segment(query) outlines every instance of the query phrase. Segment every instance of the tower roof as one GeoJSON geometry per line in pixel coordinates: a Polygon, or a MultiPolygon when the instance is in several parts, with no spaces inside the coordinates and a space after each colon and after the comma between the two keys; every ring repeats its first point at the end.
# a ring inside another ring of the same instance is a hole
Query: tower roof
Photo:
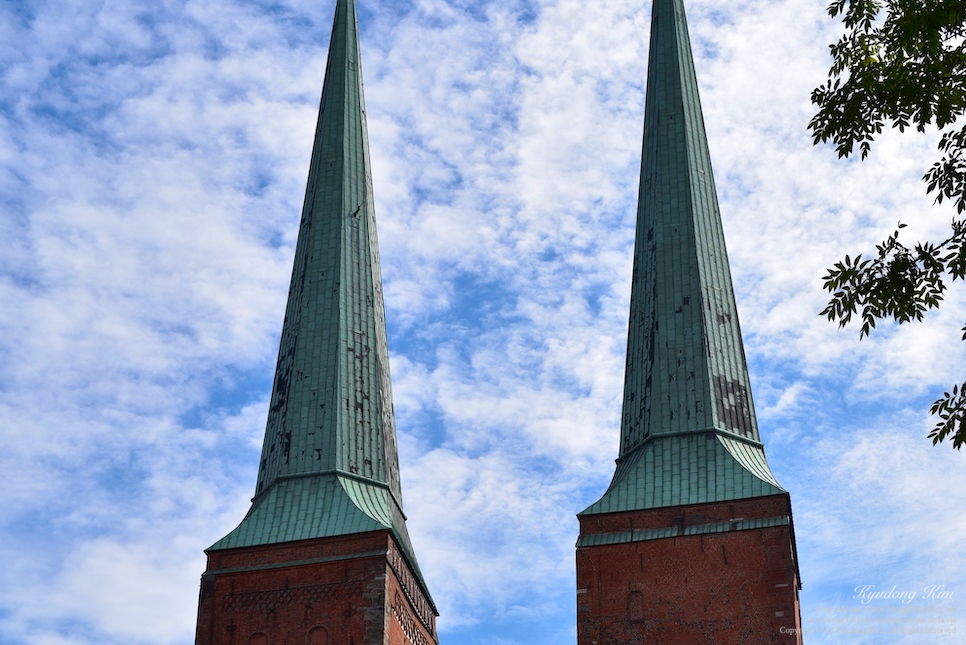
{"type": "Polygon", "coordinates": [[[743,498],[784,492],[771,474],[760,441],[741,335],[684,10],[683,0],[653,0],[642,157],[619,458],[614,479],[604,497],[582,513],[589,514],[743,498]]]}
{"type": "Polygon", "coordinates": [[[320,106],[272,394],[252,508],[239,526],[208,550],[260,545],[386,529],[391,529],[429,598],[408,536],[402,506],[381,277],[374,213],[355,0],[337,0],[320,106]]]}

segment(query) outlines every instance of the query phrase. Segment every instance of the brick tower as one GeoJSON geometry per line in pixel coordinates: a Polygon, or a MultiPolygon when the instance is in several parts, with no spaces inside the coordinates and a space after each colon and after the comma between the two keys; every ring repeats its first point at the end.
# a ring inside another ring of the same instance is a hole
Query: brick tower
{"type": "Polygon", "coordinates": [[[801,642],[798,591],[800,587],[789,494],[778,484],[766,461],[756,421],[682,0],[653,0],[642,159],[619,456],[614,477],[602,498],[579,514],[580,536],[577,545],[578,645],[635,645],[646,642],[696,644],[801,642]]]}
{"type": "Polygon", "coordinates": [[[417,563],[403,514],[391,392],[385,318],[373,205],[355,0],[337,0],[323,89],[275,377],[253,504],[239,526],[207,550],[208,566],[202,577],[196,640],[197,645],[430,645],[438,642],[435,626],[437,613],[417,563]]]}

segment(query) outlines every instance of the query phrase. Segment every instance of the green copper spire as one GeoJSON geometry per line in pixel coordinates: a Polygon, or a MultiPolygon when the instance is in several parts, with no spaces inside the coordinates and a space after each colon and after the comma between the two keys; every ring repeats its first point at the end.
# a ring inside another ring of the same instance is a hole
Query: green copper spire
{"type": "Polygon", "coordinates": [[[760,441],[744,353],[684,11],[683,0],[653,0],[641,176],[630,311],[620,449],[617,472],[605,496],[583,514],[631,510],[760,496],[784,492],[771,474],[760,441]]]}
{"type": "Polygon", "coordinates": [[[278,543],[385,529],[392,529],[417,576],[419,571],[407,532],[403,513],[391,391],[386,326],[374,214],[355,0],[337,0],[323,89],[275,377],[253,505],[241,525],[209,550],[278,543]]]}

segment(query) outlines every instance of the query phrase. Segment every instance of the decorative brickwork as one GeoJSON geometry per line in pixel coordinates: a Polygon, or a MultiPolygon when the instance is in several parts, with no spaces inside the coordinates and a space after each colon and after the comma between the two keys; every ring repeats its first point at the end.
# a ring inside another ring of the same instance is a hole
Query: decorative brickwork
{"type": "Polygon", "coordinates": [[[421,617],[416,607],[421,605],[425,613],[430,606],[415,581],[389,530],[280,545],[210,552],[208,569],[202,579],[196,645],[301,645],[305,643],[350,645],[436,645],[435,614],[421,617]],[[407,579],[409,587],[408,593],[403,589],[407,579]]]}
{"type": "Polygon", "coordinates": [[[301,587],[251,592],[238,594],[230,593],[224,597],[223,609],[228,612],[249,612],[253,610],[265,610],[273,612],[283,605],[289,603],[301,604],[308,607],[313,606],[323,601],[331,601],[347,594],[361,594],[362,588],[359,584],[343,583],[333,583],[325,585],[314,585],[301,587]]]}
{"type": "MultiPolygon", "coordinates": [[[[435,612],[418,585],[417,581],[413,576],[402,554],[393,541],[388,554],[390,567],[395,574],[404,593],[423,626],[433,634],[434,629],[435,612]]],[[[397,604],[394,600],[393,604],[394,612],[397,604]]]]}
{"type": "Polygon", "coordinates": [[[409,641],[415,645],[430,645],[430,641],[424,636],[420,628],[409,609],[410,605],[399,591],[396,591],[393,598],[391,608],[393,616],[396,618],[404,634],[409,641]]]}

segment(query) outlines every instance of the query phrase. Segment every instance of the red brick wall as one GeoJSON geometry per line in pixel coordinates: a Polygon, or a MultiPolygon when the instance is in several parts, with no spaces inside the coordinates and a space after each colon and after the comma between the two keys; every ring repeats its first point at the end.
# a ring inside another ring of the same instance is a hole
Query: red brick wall
{"type": "MultiPolygon", "coordinates": [[[[635,645],[648,642],[675,644],[742,644],[801,643],[797,572],[791,526],[777,526],[761,529],[740,530],[580,548],[577,552],[577,573],[578,645],[635,645]]],[[[677,526],[684,527],[725,521],[790,515],[788,496],[780,495],[757,499],[619,513],[581,518],[581,535],[677,526]]]]}
{"type": "Polygon", "coordinates": [[[389,531],[380,531],[348,536],[275,545],[212,552],[201,585],[196,645],[436,645],[435,616],[418,588],[389,531]]]}

